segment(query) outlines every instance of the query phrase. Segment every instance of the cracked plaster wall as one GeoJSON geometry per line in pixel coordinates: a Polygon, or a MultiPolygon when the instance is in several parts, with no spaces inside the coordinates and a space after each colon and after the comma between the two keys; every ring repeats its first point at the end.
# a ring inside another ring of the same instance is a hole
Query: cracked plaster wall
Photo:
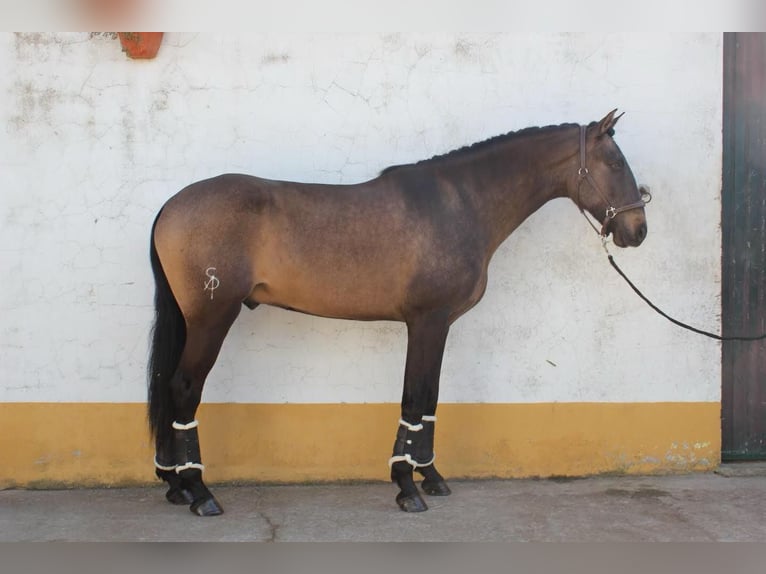
{"type": "MultiPolygon", "coordinates": [[[[614,252],[621,265],[646,292],[670,312],[704,328],[718,329],[720,309],[721,35],[635,34],[271,36],[167,34],[158,58],[151,61],[129,61],[111,34],[0,34],[0,258],[3,277],[0,304],[0,401],[141,402],[145,396],[144,372],[153,288],[147,254],[149,231],[156,212],[167,198],[190,182],[223,172],[236,171],[283,179],[347,184],[371,178],[388,165],[416,160],[526,126],[597,119],[616,106],[627,112],[616,136],[638,179],[653,186],[654,200],[648,210],[650,236],[640,249],[614,252]]],[[[599,242],[570,201],[556,200],[531,217],[495,254],[485,299],[452,328],[444,361],[441,400],[456,402],[644,401],[719,401],[720,359],[717,343],[682,332],[650,312],[609,268],[599,242]]],[[[393,323],[355,323],[316,318],[269,308],[241,314],[205,387],[205,402],[399,402],[405,345],[405,326],[393,323]]]]}

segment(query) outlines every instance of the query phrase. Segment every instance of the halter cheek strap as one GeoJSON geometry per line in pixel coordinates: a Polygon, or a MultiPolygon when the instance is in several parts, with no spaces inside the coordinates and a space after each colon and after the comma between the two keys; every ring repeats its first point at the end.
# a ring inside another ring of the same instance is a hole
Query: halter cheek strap
{"type": "Polygon", "coordinates": [[[586,140],[587,128],[583,125],[579,126],[580,134],[580,167],[578,171],[578,206],[581,212],[585,215],[585,211],[581,201],[579,201],[580,190],[583,180],[587,181],[590,186],[604,201],[607,207],[600,231],[594,225],[586,215],[586,219],[596,232],[604,239],[607,234],[607,228],[609,224],[618,214],[634,209],[641,208],[651,201],[651,195],[645,187],[640,187],[641,198],[637,201],[624,206],[615,208],[600,189],[591,175],[587,167],[586,140]]]}

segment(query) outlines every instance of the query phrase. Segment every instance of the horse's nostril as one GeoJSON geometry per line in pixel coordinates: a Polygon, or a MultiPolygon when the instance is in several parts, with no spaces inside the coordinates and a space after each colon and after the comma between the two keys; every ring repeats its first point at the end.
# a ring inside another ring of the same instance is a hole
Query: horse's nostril
{"type": "Polygon", "coordinates": [[[638,242],[641,243],[646,238],[647,232],[647,227],[645,223],[642,223],[637,230],[635,236],[638,242]]]}

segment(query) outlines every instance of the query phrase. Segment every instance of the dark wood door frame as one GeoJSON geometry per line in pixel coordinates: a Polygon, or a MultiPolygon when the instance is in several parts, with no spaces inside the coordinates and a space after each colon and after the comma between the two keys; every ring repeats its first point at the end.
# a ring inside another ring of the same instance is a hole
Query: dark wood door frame
{"type": "MultiPolygon", "coordinates": [[[[766,333],[766,33],[726,33],[724,37],[722,238],[722,335],[766,333]]],[[[724,342],[722,346],[722,459],[727,460],[766,459],[766,342],[724,342]]]]}

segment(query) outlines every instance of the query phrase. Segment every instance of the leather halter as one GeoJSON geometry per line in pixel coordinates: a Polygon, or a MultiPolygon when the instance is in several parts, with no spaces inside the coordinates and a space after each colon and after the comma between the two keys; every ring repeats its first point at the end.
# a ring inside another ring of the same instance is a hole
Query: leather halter
{"type": "Polygon", "coordinates": [[[618,214],[635,209],[642,208],[651,201],[651,195],[645,186],[638,187],[642,197],[637,201],[621,207],[613,207],[605,195],[598,186],[587,168],[586,145],[586,137],[587,127],[580,125],[580,167],[578,171],[578,207],[590,224],[602,238],[606,238],[606,230],[608,225],[618,214]],[[600,232],[587,217],[587,216],[580,200],[580,191],[583,180],[587,181],[591,187],[601,198],[606,203],[607,207],[600,232]]]}

